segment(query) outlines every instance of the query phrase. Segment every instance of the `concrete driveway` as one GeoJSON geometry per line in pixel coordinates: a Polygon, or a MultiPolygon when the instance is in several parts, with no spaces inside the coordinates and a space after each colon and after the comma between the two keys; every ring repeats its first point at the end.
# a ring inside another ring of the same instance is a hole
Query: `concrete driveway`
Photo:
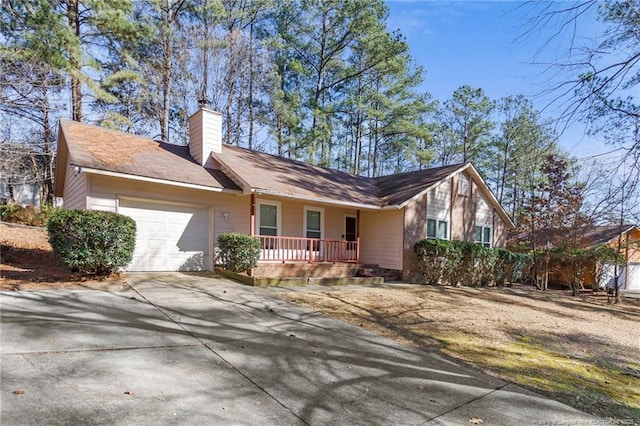
{"type": "Polygon", "coordinates": [[[0,292],[1,328],[0,425],[58,424],[150,424],[419,424],[466,425],[478,418],[486,425],[543,424],[595,419],[569,407],[430,354],[384,339],[361,329],[293,305],[276,298],[279,290],[246,287],[227,280],[178,274],[133,274],[127,277],[133,288],[122,292],[76,291],[0,292]]]}

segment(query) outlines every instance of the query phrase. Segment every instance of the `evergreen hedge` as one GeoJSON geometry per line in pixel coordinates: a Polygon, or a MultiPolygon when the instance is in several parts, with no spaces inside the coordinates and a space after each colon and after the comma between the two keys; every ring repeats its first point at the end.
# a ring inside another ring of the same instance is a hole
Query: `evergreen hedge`
{"type": "Polygon", "coordinates": [[[475,286],[502,285],[521,280],[523,273],[530,263],[530,257],[524,254],[511,252],[500,248],[487,248],[471,242],[461,241],[451,241],[435,239],[425,239],[414,243],[414,252],[418,258],[420,267],[419,271],[425,284],[441,284],[475,286]]]}
{"type": "Polygon", "coordinates": [[[90,210],[66,210],[62,209],[54,212],[49,219],[47,225],[49,241],[60,264],[76,271],[101,275],[113,273],[131,262],[135,243],[136,225],[134,220],[130,217],[110,212],[90,210]]]}
{"type": "Polygon", "coordinates": [[[219,257],[221,263],[224,269],[235,272],[242,272],[250,270],[256,266],[260,256],[261,245],[259,239],[245,234],[237,233],[224,233],[219,235],[218,239],[219,257]]]}

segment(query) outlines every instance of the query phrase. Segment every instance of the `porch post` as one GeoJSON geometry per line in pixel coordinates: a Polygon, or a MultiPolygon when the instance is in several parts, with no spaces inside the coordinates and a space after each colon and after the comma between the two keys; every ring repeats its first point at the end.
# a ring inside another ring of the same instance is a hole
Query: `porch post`
{"type": "Polygon", "coordinates": [[[253,192],[250,196],[250,236],[255,236],[255,195],[253,192]]]}

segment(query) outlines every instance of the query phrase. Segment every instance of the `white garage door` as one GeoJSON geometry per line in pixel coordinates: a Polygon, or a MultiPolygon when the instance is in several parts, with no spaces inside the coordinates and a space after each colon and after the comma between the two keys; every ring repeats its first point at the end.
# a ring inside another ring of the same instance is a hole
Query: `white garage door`
{"type": "MultiPolygon", "coordinates": [[[[640,290],[640,263],[629,263],[629,282],[625,284],[626,272],[626,268],[624,267],[620,268],[618,274],[619,274],[618,283],[619,289],[640,290]]],[[[610,264],[603,265],[604,271],[602,281],[600,287],[609,287],[613,288],[615,286],[614,281],[614,266],[610,264]]]]}
{"type": "Polygon", "coordinates": [[[160,202],[155,202],[121,199],[119,203],[119,213],[132,217],[137,223],[136,243],[132,261],[126,270],[133,271],[193,271],[209,269],[209,209],[193,206],[167,204],[160,202]]]}

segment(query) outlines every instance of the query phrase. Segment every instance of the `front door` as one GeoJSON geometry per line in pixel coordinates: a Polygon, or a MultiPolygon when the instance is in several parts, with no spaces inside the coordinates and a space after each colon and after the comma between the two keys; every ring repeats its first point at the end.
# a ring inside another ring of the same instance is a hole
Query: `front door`
{"type": "Polygon", "coordinates": [[[357,237],[357,221],[356,217],[352,216],[345,216],[345,232],[343,238],[347,241],[356,241],[357,237]]]}
{"type": "Polygon", "coordinates": [[[357,250],[356,252],[357,244],[357,218],[354,216],[345,216],[345,231],[343,237],[344,240],[348,241],[346,248],[346,256],[350,259],[355,259],[357,256],[357,250]]]}

